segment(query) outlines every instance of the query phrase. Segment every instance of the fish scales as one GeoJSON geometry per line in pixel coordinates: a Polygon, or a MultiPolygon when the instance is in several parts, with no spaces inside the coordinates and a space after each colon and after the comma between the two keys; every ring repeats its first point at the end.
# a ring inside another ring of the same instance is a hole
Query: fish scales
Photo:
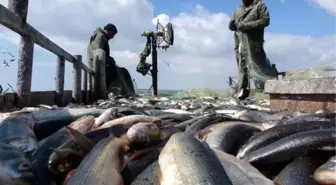
{"type": "Polygon", "coordinates": [[[120,181],[118,174],[119,173],[115,167],[121,163],[115,158],[120,156],[116,155],[117,151],[118,144],[115,142],[113,138],[109,137],[104,139],[99,142],[83,160],[80,164],[73,176],[68,181],[67,185],[79,185],[88,184],[103,185],[107,185],[118,184],[117,181],[120,181]]]}
{"type": "Polygon", "coordinates": [[[323,129],[321,130],[317,130],[307,131],[288,136],[277,141],[264,147],[254,151],[246,155],[243,159],[247,160],[251,163],[270,164],[288,161],[303,154],[307,152],[316,150],[321,147],[326,146],[334,146],[336,143],[336,129],[323,129]]]}
{"type": "Polygon", "coordinates": [[[261,148],[282,138],[293,134],[305,131],[320,129],[325,129],[332,128],[336,127],[334,122],[326,121],[312,121],[314,122],[294,123],[296,124],[282,125],[276,126],[259,133],[258,133],[250,138],[246,144],[239,150],[237,157],[240,158],[244,157],[246,154],[261,148]]]}
{"type": "Polygon", "coordinates": [[[131,184],[132,185],[159,185],[158,178],[156,172],[158,168],[158,162],[156,161],[151,164],[143,171],[137,176],[131,184]]]}
{"type": "Polygon", "coordinates": [[[207,147],[196,139],[188,134],[184,133],[176,133],[170,138],[161,152],[158,160],[159,164],[159,178],[162,185],[232,185],[230,180],[220,163],[220,162],[210,148],[207,147]]]}

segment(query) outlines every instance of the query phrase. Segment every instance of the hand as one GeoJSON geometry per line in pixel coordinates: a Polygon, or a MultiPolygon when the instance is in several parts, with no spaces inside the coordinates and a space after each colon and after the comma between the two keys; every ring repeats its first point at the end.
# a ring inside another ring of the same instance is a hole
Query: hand
{"type": "Polygon", "coordinates": [[[235,21],[230,21],[229,25],[229,29],[232,31],[236,31],[237,29],[237,25],[236,27],[235,21]]]}

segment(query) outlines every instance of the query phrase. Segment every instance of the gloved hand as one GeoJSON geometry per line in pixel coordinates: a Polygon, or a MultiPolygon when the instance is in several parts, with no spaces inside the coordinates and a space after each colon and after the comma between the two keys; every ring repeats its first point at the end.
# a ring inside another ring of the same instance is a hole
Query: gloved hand
{"type": "Polygon", "coordinates": [[[236,31],[237,29],[237,25],[236,27],[235,21],[230,21],[229,25],[229,29],[232,31],[236,31]]]}

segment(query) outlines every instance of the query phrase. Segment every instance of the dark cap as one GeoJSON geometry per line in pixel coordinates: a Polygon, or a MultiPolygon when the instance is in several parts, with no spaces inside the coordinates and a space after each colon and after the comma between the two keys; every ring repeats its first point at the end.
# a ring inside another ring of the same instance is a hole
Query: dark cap
{"type": "Polygon", "coordinates": [[[110,23],[108,24],[104,27],[104,30],[112,31],[116,33],[118,32],[116,26],[113,24],[110,23]]]}

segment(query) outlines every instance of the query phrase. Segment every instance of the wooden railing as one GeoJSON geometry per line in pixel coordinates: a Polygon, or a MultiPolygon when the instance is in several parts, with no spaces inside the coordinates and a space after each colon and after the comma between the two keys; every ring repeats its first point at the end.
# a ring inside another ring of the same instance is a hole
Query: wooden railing
{"type": "MultiPolygon", "coordinates": [[[[31,105],[37,103],[30,99],[33,92],[31,92],[32,71],[34,50],[34,43],[53,53],[57,56],[56,79],[56,90],[54,91],[55,105],[63,106],[69,98],[65,100],[64,82],[65,64],[65,60],[73,64],[73,88],[71,101],[75,103],[86,103],[93,100],[93,87],[92,85],[96,79],[94,71],[82,63],[82,55],[72,55],[53,42],[33,27],[26,22],[28,10],[28,0],[8,0],[8,9],[0,4],[0,24],[8,28],[17,33],[21,36],[19,54],[17,81],[15,97],[15,107],[21,107],[31,105]],[[82,90],[82,69],[84,77],[83,87],[83,93],[82,90]]],[[[0,108],[4,104],[9,102],[0,102],[0,108]]]]}

